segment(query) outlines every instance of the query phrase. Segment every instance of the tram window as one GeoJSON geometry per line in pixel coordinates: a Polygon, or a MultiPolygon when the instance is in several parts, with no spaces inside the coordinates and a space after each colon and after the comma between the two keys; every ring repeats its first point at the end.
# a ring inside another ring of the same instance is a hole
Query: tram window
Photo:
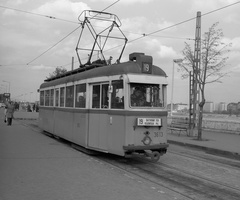
{"type": "Polygon", "coordinates": [[[50,90],[46,90],[45,93],[45,106],[49,106],[50,90]]]}
{"type": "Polygon", "coordinates": [[[92,108],[100,108],[100,85],[93,85],[92,100],[92,108]]]}
{"type": "Polygon", "coordinates": [[[131,106],[136,107],[163,107],[164,103],[163,101],[164,97],[164,93],[161,86],[156,84],[139,84],[135,83],[130,85],[131,93],[131,106]]]}
{"type": "Polygon", "coordinates": [[[78,84],[80,85],[76,85],[75,101],[75,107],[81,108],[85,108],[86,104],[86,84],[78,84]]]}
{"type": "Polygon", "coordinates": [[[55,89],[55,106],[58,107],[59,105],[59,89],[55,89]]]}
{"type": "Polygon", "coordinates": [[[65,88],[63,87],[61,88],[60,89],[60,107],[64,107],[64,100],[65,92],[65,88]]]}
{"type": "Polygon", "coordinates": [[[52,106],[53,106],[54,94],[54,89],[52,89],[50,90],[49,99],[49,105],[52,106]]]}
{"type": "Polygon", "coordinates": [[[66,107],[73,107],[74,97],[74,86],[67,86],[66,89],[66,107]]]}
{"type": "Polygon", "coordinates": [[[43,106],[44,106],[44,91],[40,91],[40,105],[43,106]]]}
{"type": "Polygon", "coordinates": [[[102,99],[101,97],[101,102],[102,108],[108,108],[109,97],[108,96],[108,90],[109,84],[103,84],[102,87],[102,96],[101,94],[102,99]]]}
{"type": "Polygon", "coordinates": [[[114,80],[116,81],[112,81],[113,90],[111,94],[111,108],[116,109],[123,109],[124,107],[124,96],[123,81],[121,80],[114,80]]]}

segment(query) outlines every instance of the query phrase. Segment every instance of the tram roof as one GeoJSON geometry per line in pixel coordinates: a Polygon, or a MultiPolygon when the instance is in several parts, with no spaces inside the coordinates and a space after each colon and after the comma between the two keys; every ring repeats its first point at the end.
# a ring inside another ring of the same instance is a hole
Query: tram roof
{"type": "MultiPolygon", "coordinates": [[[[137,62],[131,61],[130,61],[118,64],[109,65],[98,67],[93,68],[85,71],[84,69],[79,72],[76,71],[78,70],[74,70],[75,72],[74,73],[68,72],[64,75],[61,77],[55,79],[51,79],[45,80],[44,84],[41,84],[40,88],[49,87],[70,82],[73,82],[90,78],[106,76],[120,75],[125,74],[144,74],[142,71],[141,67],[137,62]]],[[[151,75],[158,76],[167,77],[166,73],[159,67],[152,65],[152,73],[150,74],[145,74],[146,76],[151,75]]]]}

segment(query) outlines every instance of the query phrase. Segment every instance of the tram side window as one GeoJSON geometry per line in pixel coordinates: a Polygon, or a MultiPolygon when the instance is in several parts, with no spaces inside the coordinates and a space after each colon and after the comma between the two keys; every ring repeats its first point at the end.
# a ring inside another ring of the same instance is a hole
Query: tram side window
{"type": "Polygon", "coordinates": [[[75,101],[75,107],[81,108],[85,108],[86,104],[86,84],[80,84],[76,85],[75,101]]]}
{"type": "Polygon", "coordinates": [[[54,96],[54,89],[51,89],[50,91],[49,102],[50,100],[49,105],[52,106],[53,106],[54,96]]]}
{"type": "Polygon", "coordinates": [[[93,85],[92,102],[92,108],[106,108],[104,109],[108,108],[109,100],[109,95],[108,97],[109,93],[108,92],[109,84],[102,84],[100,85],[93,85]]]}
{"type": "Polygon", "coordinates": [[[59,89],[55,89],[55,106],[58,107],[59,107],[59,89]]]}
{"type": "Polygon", "coordinates": [[[65,92],[65,88],[63,87],[61,88],[60,89],[60,107],[64,107],[64,102],[65,92]]]}
{"type": "Polygon", "coordinates": [[[44,106],[44,91],[40,91],[40,105],[43,106],[44,106]]]}
{"type": "Polygon", "coordinates": [[[109,99],[108,94],[108,92],[109,84],[103,84],[102,87],[101,102],[101,108],[108,108],[109,99]]]}
{"type": "Polygon", "coordinates": [[[111,96],[111,108],[116,109],[123,109],[124,107],[124,96],[123,81],[121,80],[114,80],[116,81],[112,81],[113,90],[111,96]]]}
{"type": "Polygon", "coordinates": [[[46,90],[45,93],[45,106],[49,106],[50,90],[46,90]]]}
{"type": "Polygon", "coordinates": [[[100,108],[100,85],[93,85],[92,100],[92,108],[100,108]]]}
{"type": "Polygon", "coordinates": [[[73,107],[74,97],[74,86],[67,86],[66,89],[66,107],[73,107]]]}

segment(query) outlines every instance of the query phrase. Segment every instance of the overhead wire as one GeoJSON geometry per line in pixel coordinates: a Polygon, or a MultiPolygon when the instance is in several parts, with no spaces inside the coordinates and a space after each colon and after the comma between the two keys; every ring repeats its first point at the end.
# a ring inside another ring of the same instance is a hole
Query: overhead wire
{"type": "MultiPolygon", "coordinates": [[[[152,36],[157,33],[163,31],[180,25],[191,21],[196,19],[196,17],[191,17],[193,18],[190,18],[186,20],[179,22],[170,26],[160,29],[157,30],[149,33],[144,33],[139,37],[132,40],[128,41],[128,43],[132,43],[138,40],[142,39],[146,37],[152,36]]],[[[205,13],[200,16],[205,16],[213,13],[224,9],[235,5],[239,3],[240,3],[240,1],[233,3],[222,7],[205,13]]],[[[105,52],[121,47],[123,45],[118,45],[116,46],[111,48],[104,51],[105,52]]],[[[184,39],[189,40],[194,40],[196,39],[186,38],[184,39]]],[[[65,64],[64,66],[66,66],[65,64]]]]}
{"type": "Polygon", "coordinates": [[[58,18],[53,16],[41,14],[27,11],[18,9],[5,6],[0,5],[0,8],[4,8],[9,10],[13,10],[18,12],[22,12],[22,13],[34,15],[42,17],[45,17],[51,19],[58,20],[71,23],[79,24],[79,22],[77,22],[73,21],[60,18],[58,18]]]}
{"type": "MultiPolygon", "coordinates": [[[[175,27],[188,22],[196,19],[196,17],[195,17],[188,19],[177,23],[170,26],[164,27],[166,28],[159,29],[155,31],[148,33],[143,33],[142,36],[139,37],[131,40],[129,41],[128,42],[128,43],[132,43],[138,40],[142,39],[146,37],[151,36],[159,32],[175,27]]],[[[217,9],[207,12],[203,14],[201,14],[201,16],[205,16],[213,13],[224,9],[235,5],[240,3],[240,1],[237,1],[237,2],[230,4],[227,5],[217,9]]],[[[115,47],[113,47],[109,49],[105,50],[106,51],[107,51],[117,48],[122,45],[118,45],[115,47]]],[[[191,41],[191,38],[187,38],[190,39],[191,41]]],[[[193,40],[195,40],[194,38],[193,40]]]]}
{"type": "MultiPolygon", "coordinates": [[[[63,38],[53,45],[46,50],[38,56],[34,58],[34,59],[27,63],[27,65],[28,65],[36,60],[43,55],[56,46],[68,37],[77,30],[81,27],[81,25],[79,26],[68,34],[63,38]]],[[[107,7],[100,12],[102,12],[109,8],[121,0],[118,0],[114,2],[107,7]]],[[[98,15],[97,13],[95,16],[98,15]]]]}
{"type": "MultiPolygon", "coordinates": [[[[132,40],[128,41],[128,43],[132,43],[143,38],[147,37],[152,36],[157,33],[163,31],[180,25],[196,19],[196,17],[195,17],[188,19],[178,23],[172,25],[149,33],[138,34],[141,35],[141,36],[132,40]]],[[[41,14],[25,11],[8,7],[0,5],[0,7],[7,9],[15,10],[16,11],[34,15],[40,16],[63,21],[68,22],[75,23],[79,24],[79,22],[75,22],[68,20],[63,19],[41,14]]],[[[26,64],[28,65],[43,55],[56,46],[73,33],[81,27],[82,26],[79,26],[68,34],[63,38],[55,44],[53,45],[45,51],[35,58],[26,64]]],[[[200,16],[205,16],[213,13],[224,9],[235,5],[240,3],[240,1],[238,1],[236,2],[222,7],[205,13],[200,16]]],[[[109,5],[109,6],[102,10],[102,12],[104,11],[115,4],[121,0],[118,0],[113,3],[109,5]]],[[[185,38],[169,37],[170,38],[178,39],[195,40],[190,38],[185,38]]],[[[123,45],[119,45],[106,50],[104,51],[108,51],[119,47],[123,45]]],[[[153,37],[165,37],[163,36],[156,36],[156,35],[153,37]]],[[[135,33],[133,34],[137,34],[139,33],[135,33]]],[[[0,66],[4,66],[2,65],[0,65],[0,66]]]]}
{"type": "Polygon", "coordinates": [[[50,47],[38,56],[34,58],[34,59],[27,63],[27,65],[28,65],[36,60],[43,55],[56,46],[68,37],[82,26],[78,26],[78,27],[74,29],[74,30],[69,33],[64,37],[56,43],[50,47]]]}
{"type": "MultiPolygon", "coordinates": [[[[58,20],[62,21],[67,22],[78,24],[81,24],[78,22],[76,22],[59,18],[53,16],[41,14],[27,11],[18,9],[0,5],[0,8],[4,8],[6,9],[13,10],[15,11],[24,13],[38,16],[42,17],[46,17],[46,18],[58,20]]],[[[29,65],[43,55],[49,51],[60,43],[65,39],[71,35],[73,33],[80,28],[80,26],[78,27],[69,33],[63,38],[53,45],[46,50],[42,53],[26,64],[27,65],[29,65]]],[[[106,10],[112,6],[120,1],[121,0],[117,0],[101,11],[102,12],[106,10]]],[[[139,35],[143,35],[146,36],[145,34],[141,34],[139,35]]],[[[138,34],[140,33],[132,33],[134,34],[138,34]]],[[[96,13],[96,15],[91,18],[93,18],[97,15],[96,13]]],[[[154,36],[157,37],[161,37],[161,36],[154,36]]],[[[0,65],[1,66],[7,66],[5,65],[0,65]]],[[[126,30],[125,32],[127,32],[126,30]]],[[[178,39],[180,39],[179,37],[178,39]]]]}

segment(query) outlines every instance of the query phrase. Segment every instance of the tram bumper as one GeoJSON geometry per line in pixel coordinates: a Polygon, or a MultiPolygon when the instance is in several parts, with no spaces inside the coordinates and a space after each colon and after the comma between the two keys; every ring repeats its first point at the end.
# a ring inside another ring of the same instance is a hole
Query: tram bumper
{"type": "Polygon", "coordinates": [[[160,157],[161,156],[167,152],[167,147],[168,149],[169,144],[165,143],[161,143],[163,144],[149,145],[144,146],[140,145],[137,146],[133,145],[123,146],[123,148],[125,152],[125,157],[129,157],[140,156],[145,155],[143,156],[149,157],[153,160],[151,161],[158,161],[160,157]]]}

